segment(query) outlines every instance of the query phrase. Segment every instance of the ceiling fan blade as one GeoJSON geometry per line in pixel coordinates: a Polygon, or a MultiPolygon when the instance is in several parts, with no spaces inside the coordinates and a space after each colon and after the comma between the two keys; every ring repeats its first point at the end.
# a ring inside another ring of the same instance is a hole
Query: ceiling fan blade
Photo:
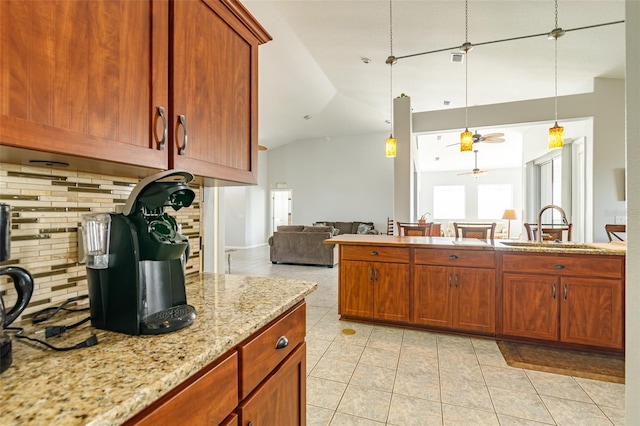
{"type": "Polygon", "coordinates": [[[504,133],[489,133],[491,134],[482,135],[481,138],[485,139],[489,138],[493,138],[500,137],[504,136],[504,133]]]}
{"type": "Polygon", "coordinates": [[[489,138],[485,139],[481,142],[492,143],[500,143],[505,142],[505,139],[501,138],[489,138]]]}

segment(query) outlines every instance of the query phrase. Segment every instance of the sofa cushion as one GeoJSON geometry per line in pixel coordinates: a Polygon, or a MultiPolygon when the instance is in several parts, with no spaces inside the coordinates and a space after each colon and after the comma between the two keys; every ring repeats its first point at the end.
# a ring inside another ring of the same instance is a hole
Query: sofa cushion
{"type": "Polygon", "coordinates": [[[333,235],[334,228],[331,226],[305,226],[303,230],[303,232],[331,232],[333,235]]]}
{"type": "Polygon", "coordinates": [[[300,232],[304,230],[305,226],[303,225],[281,225],[277,227],[277,232],[300,232]]]}
{"type": "MultiPolygon", "coordinates": [[[[335,222],[335,228],[339,229],[339,234],[349,234],[356,233],[352,231],[353,227],[353,222],[335,222]]],[[[356,229],[357,231],[357,226],[356,229]]]]}
{"type": "Polygon", "coordinates": [[[358,226],[357,230],[357,234],[367,234],[373,228],[369,225],[364,223],[360,223],[358,226]]]}
{"type": "Polygon", "coordinates": [[[364,224],[369,226],[370,227],[369,231],[373,229],[375,227],[374,226],[373,222],[365,222],[355,221],[353,222],[352,223],[352,229],[350,233],[355,234],[360,233],[358,231],[360,224],[364,224]]]}

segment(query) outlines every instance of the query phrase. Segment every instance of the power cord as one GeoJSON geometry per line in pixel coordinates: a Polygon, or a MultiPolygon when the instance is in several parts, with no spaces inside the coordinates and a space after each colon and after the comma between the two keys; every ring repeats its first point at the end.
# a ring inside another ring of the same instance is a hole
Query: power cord
{"type": "MultiPolygon", "coordinates": [[[[15,337],[26,341],[33,344],[39,344],[56,351],[66,351],[90,347],[98,344],[97,336],[93,334],[82,342],[72,346],[66,347],[57,347],[44,341],[24,335],[24,329],[20,327],[6,327],[5,330],[15,332],[15,337]]],[[[68,299],[60,305],[55,307],[49,307],[36,312],[33,316],[31,320],[33,324],[41,323],[50,319],[61,311],[76,312],[87,311],[89,308],[74,309],[66,306],[74,302],[88,298],[87,295],[73,297],[68,299]]],[[[77,322],[69,325],[58,325],[45,327],[44,331],[35,331],[36,334],[44,333],[46,338],[57,336],[70,329],[76,328],[90,320],[89,316],[77,322]]]]}
{"type": "Polygon", "coordinates": [[[15,331],[15,337],[19,339],[25,340],[29,342],[43,345],[50,349],[57,351],[66,351],[84,348],[94,346],[98,344],[98,340],[96,335],[92,334],[89,338],[73,346],[65,347],[57,347],[48,343],[44,341],[26,336],[22,334],[25,331],[19,327],[8,327],[4,329],[7,331],[15,331]]]}

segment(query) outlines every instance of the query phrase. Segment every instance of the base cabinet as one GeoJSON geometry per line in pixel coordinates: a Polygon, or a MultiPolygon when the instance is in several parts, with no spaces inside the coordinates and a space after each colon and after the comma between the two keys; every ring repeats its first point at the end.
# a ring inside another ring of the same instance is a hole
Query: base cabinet
{"type": "Polygon", "coordinates": [[[282,363],[272,375],[268,378],[247,398],[238,407],[240,425],[245,426],[273,425],[286,426],[304,426],[306,422],[306,387],[305,383],[306,373],[306,344],[303,343],[282,363]]]}
{"type": "Polygon", "coordinates": [[[267,425],[290,426],[306,425],[306,345],[304,338],[306,327],[306,304],[302,302],[297,305],[242,342],[237,347],[184,382],[124,423],[125,426],[187,425],[191,426],[210,425],[236,425],[251,426],[267,425]]]}
{"type": "Polygon", "coordinates": [[[410,278],[409,249],[393,249],[377,247],[343,247],[343,259],[345,255],[349,260],[342,260],[340,264],[339,303],[339,311],[340,315],[400,322],[408,322],[410,318],[410,278]],[[391,260],[399,260],[397,263],[391,260]]]}
{"type": "Polygon", "coordinates": [[[588,258],[574,256],[524,255],[511,254],[503,256],[503,335],[537,339],[557,342],[617,349],[624,348],[624,266],[622,257],[610,256],[599,258],[592,256],[588,258]],[[527,273],[536,270],[548,273],[527,273]]]}
{"type": "Polygon", "coordinates": [[[491,333],[495,332],[495,270],[484,268],[453,268],[434,266],[416,265],[414,271],[414,309],[413,322],[417,324],[455,329],[467,331],[477,331],[491,333]]]}

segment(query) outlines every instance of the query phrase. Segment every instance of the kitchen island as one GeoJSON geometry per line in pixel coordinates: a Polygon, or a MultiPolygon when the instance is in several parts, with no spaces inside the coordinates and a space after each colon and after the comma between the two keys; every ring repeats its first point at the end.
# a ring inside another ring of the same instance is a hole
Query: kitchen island
{"type": "Polygon", "coordinates": [[[324,242],[339,245],[339,310],[340,318],[413,327],[445,332],[483,336],[585,350],[620,352],[624,351],[624,274],[626,246],[617,244],[536,243],[532,242],[413,236],[363,235],[339,235],[324,242]]]}
{"type": "MultiPolygon", "coordinates": [[[[203,273],[187,278],[187,301],[196,308],[197,317],[193,324],[181,330],[163,335],[131,336],[87,327],[68,331],[62,336],[47,340],[57,346],[69,346],[85,339],[94,331],[100,343],[92,347],[64,352],[44,350],[13,339],[13,365],[0,376],[0,425],[119,425],[133,417],[129,424],[154,424],[154,413],[165,414],[168,407],[177,412],[187,410],[189,415],[205,412],[190,425],[211,420],[210,413],[218,412],[223,400],[228,405],[217,424],[229,416],[228,425],[251,413],[265,386],[279,386],[278,371],[283,370],[301,393],[291,401],[298,415],[304,416],[305,396],[305,296],[315,290],[317,283],[298,280],[203,273]],[[191,384],[195,389],[208,379],[216,394],[188,395],[191,384]],[[270,339],[288,337],[288,345],[276,354],[276,340],[263,347],[263,339],[270,339]],[[225,374],[225,382],[220,382],[215,375],[221,371],[225,374]]],[[[34,329],[30,325],[24,329],[30,336],[34,329]]],[[[69,323],[60,319],[52,324],[69,323]]]]}

